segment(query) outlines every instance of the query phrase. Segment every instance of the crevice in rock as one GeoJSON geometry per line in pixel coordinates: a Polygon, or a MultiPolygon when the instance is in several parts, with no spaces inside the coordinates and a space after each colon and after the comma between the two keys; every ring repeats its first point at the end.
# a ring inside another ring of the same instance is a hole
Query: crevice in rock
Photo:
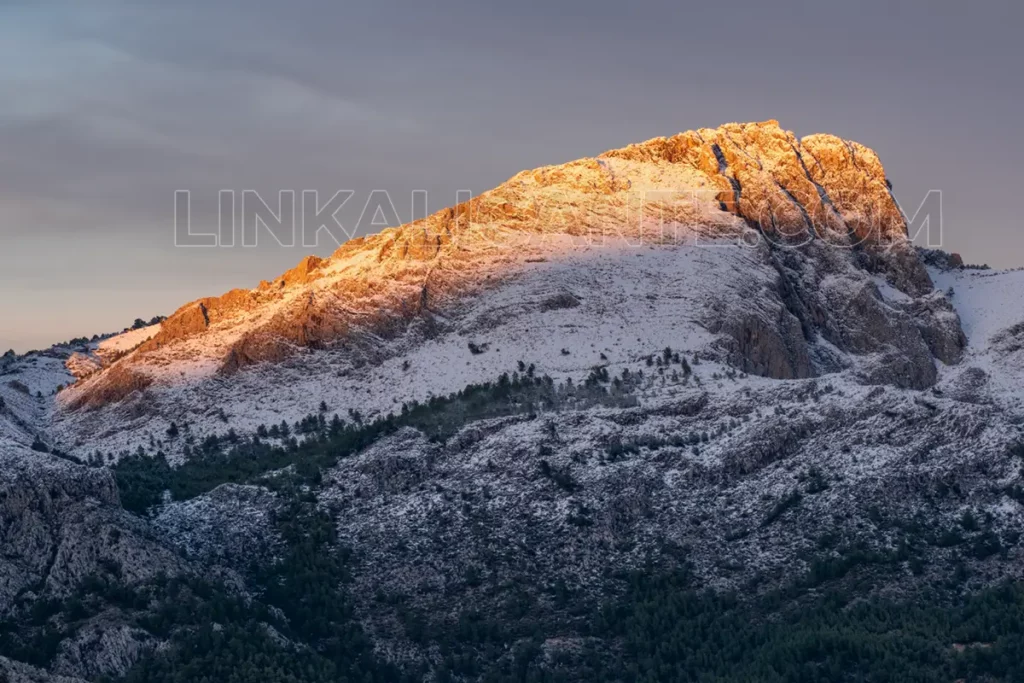
{"type": "MultiPolygon", "coordinates": [[[[828,207],[832,212],[835,218],[842,222],[842,218],[828,194],[822,186],[813,179],[803,157],[803,153],[797,146],[793,145],[792,148],[803,171],[808,181],[813,184],[823,205],[828,207]]],[[[811,155],[820,170],[821,168],[820,162],[811,155]]]]}
{"type": "Polygon", "coordinates": [[[809,317],[806,304],[799,294],[800,288],[791,279],[792,270],[781,262],[781,255],[779,249],[772,244],[769,262],[778,275],[778,285],[777,289],[780,300],[786,310],[790,313],[799,321],[804,338],[808,343],[812,343],[816,340],[815,324],[809,317]]]}
{"type": "Polygon", "coordinates": [[[813,239],[816,235],[815,227],[805,207],[799,202],[796,199],[788,189],[783,186],[777,181],[775,181],[775,185],[783,192],[788,199],[801,213],[808,231],[808,235],[813,239]]]}
{"type": "Polygon", "coordinates": [[[745,145],[739,144],[733,137],[731,132],[725,130],[725,136],[737,151],[748,159],[757,166],[758,170],[764,170],[762,162],[758,158],[754,156],[747,150],[745,145]]]}
{"type": "Polygon", "coordinates": [[[711,147],[717,161],[719,173],[729,181],[733,189],[735,213],[743,218],[740,203],[742,195],[742,188],[740,182],[734,175],[729,172],[729,165],[720,146],[715,142],[711,147]]]}
{"type": "Polygon", "coordinates": [[[802,154],[810,156],[813,161],[819,172],[823,175],[825,174],[824,166],[821,164],[820,160],[816,157],[812,151],[806,148],[805,149],[801,143],[802,154]]]}

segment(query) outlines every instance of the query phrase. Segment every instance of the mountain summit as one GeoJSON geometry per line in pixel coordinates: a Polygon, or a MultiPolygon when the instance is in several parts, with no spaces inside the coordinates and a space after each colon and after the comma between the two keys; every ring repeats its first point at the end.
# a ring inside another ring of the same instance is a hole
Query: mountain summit
{"type": "MultiPolygon", "coordinates": [[[[825,134],[799,138],[772,122],[732,124],[651,140],[580,161],[523,172],[490,192],[416,222],[348,242],[327,260],[308,256],[296,268],[251,290],[238,290],[187,304],[170,317],[147,342],[83,380],[61,397],[69,409],[96,408],[123,400],[153,386],[167,386],[235,373],[255,364],[282,361],[305,349],[350,349],[353,354],[376,357],[380,339],[394,339],[412,326],[439,334],[450,308],[466,298],[518,276],[539,260],[557,261],[572,250],[614,245],[636,247],[729,240],[772,250],[831,247],[844,250],[910,296],[921,296],[932,290],[928,275],[907,242],[907,223],[893,197],[881,163],[869,148],[825,134]]],[[[781,377],[807,376],[816,372],[806,352],[796,351],[797,359],[747,359],[748,370],[781,377]]],[[[954,322],[947,331],[923,334],[941,359],[953,361],[960,345],[954,322]]],[[[808,336],[815,321],[798,314],[808,336]]],[[[820,323],[830,311],[806,312],[820,323]]],[[[909,380],[920,385],[931,377],[909,380]]]]}

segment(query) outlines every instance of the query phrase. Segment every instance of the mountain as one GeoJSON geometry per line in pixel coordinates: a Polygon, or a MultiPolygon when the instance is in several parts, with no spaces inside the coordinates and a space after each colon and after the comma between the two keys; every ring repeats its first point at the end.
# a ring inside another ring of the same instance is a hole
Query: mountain
{"type": "MultiPolygon", "coordinates": [[[[657,280],[647,275],[670,259],[685,316],[666,299],[653,306],[685,330],[658,332],[666,344],[697,334],[723,334],[731,361],[742,370],[781,379],[813,377],[878,353],[885,357],[877,373],[895,372],[897,384],[920,388],[936,381],[932,356],[955,363],[965,344],[951,307],[931,292],[929,276],[906,241],[906,222],[892,198],[881,164],[870,149],[829,136],[816,135],[800,140],[771,122],[687,133],[606,153],[600,157],[519,174],[492,192],[424,220],[343,245],[330,259],[305,258],[295,269],[253,290],[238,290],[188,304],[171,316],[154,336],[126,356],[63,393],[55,439],[105,451],[122,450],[128,443],[101,437],[115,420],[121,434],[145,429],[158,434],[173,420],[213,426],[196,406],[217,406],[242,419],[241,428],[251,431],[286,405],[277,389],[297,393],[289,420],[312,412],[321,399],[340,409],[352,404],[383,412],[393,409],[393,386],[414,388],[403,400],[450,392],[520,361],[510,341],[499,365],[493,355],[473,361],[468,336],[490,334],[487,316],[501,322],[570,301],[592,300],[594,310],[580,311],[589,323],[600,307],[635,307],[619,284],[596,274],[605,267],[632,281],[644,298],[657,280]],[[458,347],[445,363],[418,364],[408,372],[395,373],[396,359],[426,343],[458,347]],[[882,276],[913,298],[914,306],[882,306],[864,286],[867,276],[882,276]],[[507,296],[534,296],[542,300],[501,312],[483,310],[507,296]],[[751,240],[756,248],[692,249],[704,240],[751,240]],[[807,243],[814,257],[766,248],[772,243],[807,243]],[[727,288],[709,280],[704,269],[737,273],[727,288]],[[378,368],[373,386],[389,385],[388,394],[366,388],[367,368],[378,368]],[[829,344],[858,356],[852,361],[815,342],[820,334],[829,344]],[[266,381],[274,385],[275,405],[261,407],[266,381]]],[[[584,372],[600,360],[596,353],[559,362],[560,344],[575,343],[544,334],[533,360],[548,363],[544,372],[584,372]]],[[[649,352],[658,338],[607,345],[614,363],[649,352]]],[[[559,326],[564,314],[548,316],[559,326]]]]}
{"type": "Polygon", "coordinates": [[[680,133],[563,165],[522,172],[492,191],[424,220],[346,243],[329,259],[308,258],[272,282],[187,304],[162,322],[109,338],[4,360],[0,377],[0,534],[6,551],[0,565],[0,669],[13,679],[192,680],[234,672],[244,680],[463,680],[837,680],[831,668],[881,680],[1014,680],[1022,638],[1020,570],[1024,443],[1024,272],[970,268],[954,255],[914,248],[878,156],[860,144],[821,134],[798,139],[772,121],[680,133]]]}

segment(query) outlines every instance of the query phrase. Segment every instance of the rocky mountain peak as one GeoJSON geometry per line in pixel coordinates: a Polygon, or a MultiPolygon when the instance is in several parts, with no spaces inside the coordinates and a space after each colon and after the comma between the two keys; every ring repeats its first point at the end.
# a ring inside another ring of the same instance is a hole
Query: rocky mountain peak
{"type": "Polygon", "coordinates": [[[762,231],[787,237],[824,236],[829,232],[851,233],[862,242],[874,244],[898,241],[906,237],[906,222],[891,194],[884,170],[876,154],[862,145],[830,135],[812,135],[799,140],[772,120],[760,123],[728,124],[718,128],[687,132],[668,138],[658,138],[607,153],[602,157],[645,162],[682,164],[705,176],[707,184],[719,191],[718,199],[725,209],[743,218],[762,231]]]}
{"type": "Polygon", "coordinates": [[[702,238],[754,241],[769,249],[838,247],[909,295],[920,295],[932,290],[927,272],[908,243],[906,221],[891,194],[885,172],[876,154],[860,144],[824,134],[798,139],[774,120],[687,132],[610,151],[597,157],[521,172],[494,190],[415,222],[349,241],[326,260],[310,256],[289,272],[252,290],[239,290],[187,304],[168,319],[156,335],[109,368],[66,392],[62,403],[72,409],[103,406],[149,387],[155,380],[178,382],[178,376],[229,374],[256,363],[281,360],[299,350],[374,344],[374,339],[394,337],[415,321],[430,321],[453,304],[520,273],[528,262],[559,259],[568,248],[613,243],[677,244],[702,238]]]}

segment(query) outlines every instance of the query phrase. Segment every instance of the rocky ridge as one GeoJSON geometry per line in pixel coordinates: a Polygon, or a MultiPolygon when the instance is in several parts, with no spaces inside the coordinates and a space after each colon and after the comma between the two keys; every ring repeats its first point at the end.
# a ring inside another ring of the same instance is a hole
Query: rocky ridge
{"type": "MultiPolygon", "coordinates": [[[[932,289],[926,271],[906,241],[906,221],[892,197],[883,168],[871,149],[824,134],[798,139],[771,121],[757,124],[732,124],[653,140],[592,158],[520,173],[496,189],[423,220],[345,243],[330,259],[306,258],[293,270],[252,290],[241,290],[187,304],[167,320],[158,334],[127,356],[62,395],[62,404],[70,410],[105,407],[157,385],[182,381],[159,370],[171,362],[189,378],[232,374],[257,363],[281,361],[302,349],[348,348],[363,353],[379,339],[398,336],[415,324],[436,324],[458,302],[519,274],[528,260],[560,258],[567,237],[579,246],[620,239],[636,243],[684,243],[699,238],[739,238],[746,232],[771,245],[840,245],[910,295],[923,295],[932,289]]],[[[754,360],[753,370],[805,377],[811,365],[798,360],[797,367],[777,367],[754,360]]],[[[938,341],[945,361],[955,357],[955,344],[938,341]]]]}

